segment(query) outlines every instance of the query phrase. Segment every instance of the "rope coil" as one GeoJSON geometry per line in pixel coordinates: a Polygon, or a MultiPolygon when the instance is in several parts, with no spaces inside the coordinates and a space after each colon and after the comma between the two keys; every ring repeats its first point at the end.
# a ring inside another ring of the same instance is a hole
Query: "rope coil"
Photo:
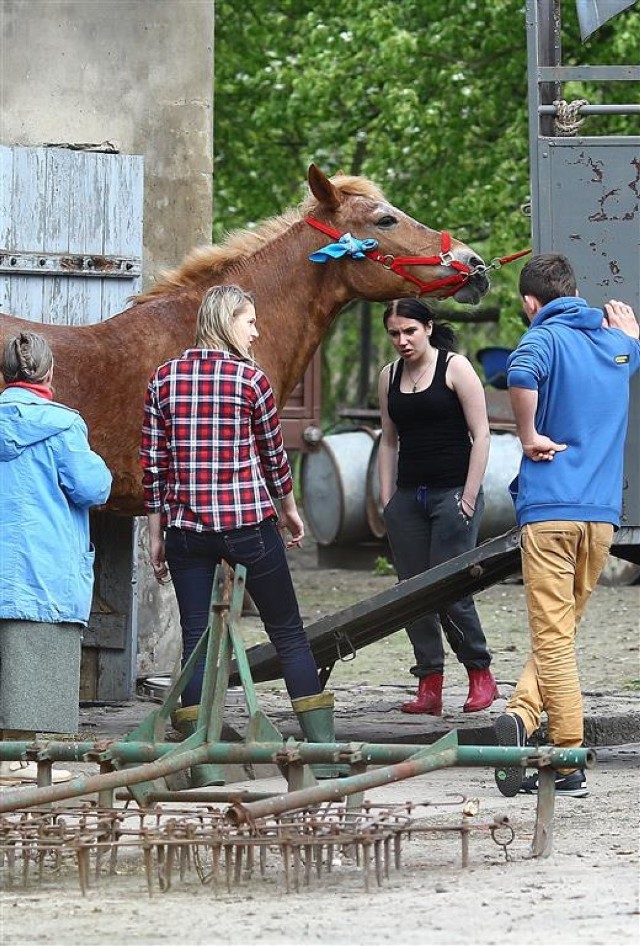
{"type": "Polygon", "coordinates": [[[579,99],[569,103],[564,100],[557,100],[552,103],[556,109],[556,114],[554,118],[554,131],[557,136],[574,136],[585,121],[585,117],[578,117],[582,107],[589,104],[587,100],[579,99]]]}

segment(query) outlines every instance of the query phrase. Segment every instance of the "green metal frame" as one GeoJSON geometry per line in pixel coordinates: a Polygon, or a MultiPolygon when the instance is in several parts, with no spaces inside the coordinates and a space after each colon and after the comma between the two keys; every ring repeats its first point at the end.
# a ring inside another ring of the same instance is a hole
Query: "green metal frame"
{"type": "Polygon", "coordinates": [[[197,775],[175,790],[175,776],[190,769],[192,773],[233,763],[275,763],[287,780],[287,793],[279,794],[198,791],[199,801],[231,801],[227,820],[238,823],[343,798],[348,809],[359,809],[366,790],[450,766],[537,766],[540,770],[538,802],[532,854],[545,857],[551,850],[555,791],[554,770],[560,768],[587,768],[595,764],[595,753],[588,749],[560,749],[549,747],[460,746],[455,729],[431,746],[411,745],[287,742],[261,709],[239,627],[247,572],[238,565],[231,583],[231,571],[225,563],[216,569],[211,597],[208,626],[162,705],[153,711],[120,742],[0,742],[0,761],[26,759],[37,762],[39,770],[38,786],[5,789],[0,795],[0,814],[96,793],[99,807],[113,807],[113,791],[124,788],[143,807],[160,800],[195,800],[191,788],[198,785],[197,775]],[[167,743],[164,739],[166,725],[206,647],[202,694],[195,732],[180,743],[167,743]],[[234,655],[250,720],[243,742],[225,743],[220,740],[231,662],[234,655]],[[50,778],[53,761],[99,762],[100,774],[53,785],[50,778]],[[336,762],[350,767],[350,775],[317,783],[309,765],[323,762],[336,762]]]}
{"type": "MultiPolygon", "coordinates": [[[[182,759],[186,761],[182,769],[193,768],[186,788],[194,788],[205,784],[211,762],[199,773],[186,758],[193,750],[220,743],[231,663],[234,656],[249,718],[244,741],[247,745],[268,742],[284,742],[283,735],[260,708],[241,633],[238,626],[241,616],[246,584],[246,569],[240,565],[236,566],[231,582],[232,569],[225,563],[220,563],[215,571],[210,604],[208,625],[178,677],[171,687],[161,707],[153,711],[125,737],[125,742],[163,742],[166,726],[206,647],[203,681],[196,731],[181,742],[173,744],[163,759],[182,759]]],[[[140,806],[148,804],[152,796],[173,791],[166,775],[152,780],[128,786],[131,793],[140,806]]],[[[123,763],[113,759],[114,768],[124,768],[123,763]]],[[[303,779],[307,784],[312,777],[309,769],[303,779]]],[[[303,787],[299,779],[295,787],[303,787]]]]}

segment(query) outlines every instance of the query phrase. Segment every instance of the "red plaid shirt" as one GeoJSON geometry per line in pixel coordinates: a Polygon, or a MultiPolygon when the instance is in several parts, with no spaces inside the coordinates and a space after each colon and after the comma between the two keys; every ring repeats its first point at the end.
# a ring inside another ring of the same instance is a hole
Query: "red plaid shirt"
{"type": "Polygon", "coordinates": [[[197,531],[224,531],[258,523],[277,514],[271,496],[281,498],[292,490],[292,478],[273,394],[269,381],[260,369],[220,350],[188,349],[178,358],[162,364],[152,376],[146,392],[140,454],[142,463],[145,506],[147,512],[162,512],[164,524],[197,531]]]}

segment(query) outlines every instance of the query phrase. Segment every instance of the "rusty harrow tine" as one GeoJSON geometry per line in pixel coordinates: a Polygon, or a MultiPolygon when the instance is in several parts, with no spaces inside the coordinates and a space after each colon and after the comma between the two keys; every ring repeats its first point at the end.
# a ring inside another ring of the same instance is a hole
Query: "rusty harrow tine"
{"type": "Polygon", "coordinates": [[[301,865],[300,848],[299,844],[293,841],[291,846],[292,850],[294,867],[294,888],[296,893],[298,893],[300,889],[300,873],[301,865]]]}
{"type": "Polygon", "coordinates": [[[388,880],[390,876],[391,860],[391,852],[392,836],[388,835],[384,841],[384,854],[385,876],[388,880]]]}
{"type": "Polygon", "coordinates": [[[229,843],[225,843],[224,846],[225,870],[225,877],[227,892],[231,892],[232,862],[233,848],[233,844],[229,843]]]}
{"type": "Polygon", "coordinates": [[[378,837],[373,843],[374,853],[375,873],[378,887],[382,887],[382,870],[381,841],[378,837]]]}
{"type": "Polygon", "coordinates": [[[254,848],[253,844],[249,843],[246,848],[246,879],[251,880],[253,876],[254,854],[254,848]]]}
{"type": "Polygon", "coordinates": [[[111,875],[115,874],[121,849],[142,859],[149,896],[153,896],[156,880],[161,893],[172,889],[177,872],[181,882],[187,879],[192,863],[200,883],[218,891],[223,857],[227,892],[258,874],[264,879],[269,875],[272,853],[278,855],[287,893],[312,886],[312,877],[330,873],[339,865],[361,871],[366,891],[373,889],[373,876],[379,889],[393,868],[402,867],[402,842],[411,837],[456,831],[461,839],[462,867],[469,865],[470,833],[483,829],[505,853],[515,834],[506,816],[497,816],[488,824],[473,823],[478,803],[464,798],[463,818],[456,824],[435,824],[417,816],[418,805],[408,802],[398,806],[378,806],[368,803],[354,809],[328,802],[309,810],[270,815],[249,825],[232,825],[225,820],[222,811],[211,806],[102,809],[90,804],[81,809],[29,809],[12,818],[0,818],[0,865],[5,886],[14,885],[19,869],[24,887],[62,872],[68,863],[75,865],[83,896],[90,887],[91,878],[102,879],[106,862],[111,875]],[[344,856],[352,863],[341,863],[344,856]]]}
{"type": "Polygon", "coordinates": [[[362,845],[363,874],[365,891],[370,893],[370,846],[367,840],[363,840],[362,845]]]}
{"type": "Polygon", "coordinates": [[[30,845],[23,845],[23,868],[22,872],[23,882],[23,886],[26,888],[28,885],[28,873],[29,867],[30,849],[30,845]]]}
{"type": "Polygon", "coordinates": [[[156,873],[158,881],[158,886],[160,891],[164,891],[165,871],[165,859],[166,851],[165,846],[157,841],[155,841],[153,846],[155,850],[156,860],[156,873]]]}
{"type": "Polygon", "coordinates": [[[82,896],[85,897],[89,886],[90,860],[90,851],[88,846],[80,842],[77,847],[77,860],[79,881],[82,896]]]}
{"type": "Polygon", "coordinates": [[[310,886],[313,853],[313,848],[312,844],[306,843],[304,846],[304,884],[306,888],[310,886]]]}
{"type": "Polygon", "coordinates": [[[241,843],[237,843],[233,845],[235,857],[233,877],[235,886],[240,885],[242,878],[243,847],[241,843]]]}
{"type": "Polygon", "coordinates": [[[402,838],[400,833],[396,833],[394,836],[394,855],[395,867],[398,872],[401,868],[401,842],[402,838]]]}
{"type": "Polygon", "coordinates": [[[284,862],[285,886],[286,892],[290,894],[290,876],[289,853],[289,843],[285,840],[281,846],[281,851],[284,862]]]}
{"type": "Polygon", "coordinates": [[[146,836],[143,840],[143,857],[147,882],[147,886],[149,897],[153,896],[152,864],[152,852],[151,843],[146,836]]]}
{"type": "Polygon", "coordinates": [[[211,873],[212,887],[215,893],[217,893],[219,886],[219,870],[222,847],[220,843],[215,843],[212,848],[212,868],[211,873]]]}
{"type": "MultiPolygon", "coordinates": [[[[179,862],[179,878],[181,882],[183,882],[190,866],[191,856],[189,845],[180,845],[179,862]]],[[[194,852],[194,863],[195,861],[195,854],[194,852]]]]}
{"type": "Polygon", "coordinates": [[[109,863],[109,872],[110,876],[115,876],[117,872],[117,863],[119,842],[121,831],[121,822],[119,818],[117,818],[112,822],[111,845],[109,863]]]}

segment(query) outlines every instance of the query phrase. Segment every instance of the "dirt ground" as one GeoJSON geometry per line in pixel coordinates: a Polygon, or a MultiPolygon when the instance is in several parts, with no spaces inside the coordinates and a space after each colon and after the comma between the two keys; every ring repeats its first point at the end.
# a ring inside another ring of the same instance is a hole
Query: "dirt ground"
{"type": "MultiPolygon", "coordinates": [[[[433,806],[418,810],[426,823],[443,827],[461,823],[460,795],[471,800],[478,813],[471,818],[470,865],[463,871],[458,833],[416,834],[402,845],[402,867],[377,886],[375,878],[366,892],[363,872],[348,855],[321,877],[314,876],[296,892],[286,893],[283,871],[275,858],[264,878],[253,876],[228,890],[201,884],[193,870],[167,892],[148,897],[143,868],[138,864],[92,886],[83,898],[73,871],[27,887],[15,886],[1,893],[0,944],[8,946],[45,942],[56,946],[183,944],[268,944],[433,944],[437,946],[482,946],[508,942],[532,944],[626,944],[639,941],[638,869],[639,841],[638,744],[599,749],[597,766],[587,775],[591,795],[584,799],[557,799],[552,857],[542,860],[529,857],[537,802],[531,797],[502,798],[495,787],[491,770],[484,768],[446,769],[368,791],[367,798],[375,805],[401,805],[408,800],[433,806]],[[487,827],[494,817],[507,814],[515,835],[506,852],[493,841],[487,827]]],[[[579,634],[581,676],[587,704],[596,712],[637,714],[640,710],[638,651],[640,587],[597,588],[579,634]]],[[[406,635],[401,632],[362,650],[354,660],[336,665],[330,680],[338,708],[338,729],[348,726],[351,709],[366,699],[380,702],[391,729],[399,723],[396,705],[414,685],[408,673],[411,655],[406,635]]],[[[314,544],[290,557],[306,622],[389,588],[396,578],[360,571],[319,568],[314,544]]],[[[476,598],[494,660],[493,666],[503,696],[508,695],[527,653],[527,632],[522,586],[512,581],[485,591],[476,598]]],[[[464,671],[448,656],[444,722],[455,720],[466,691],[464,671]]],[[[258,686],[265,708],[287,713],[279,682],[258,686]]],[[[284,780],[277,776],[237,784],[237,789],[284,791],[284,780]]],[[[261,638],[255,624],[245,622],[248,644],[261,638]]],[[[505,704],[501,699],[485,717],[489,723],[505,704]]]]}

